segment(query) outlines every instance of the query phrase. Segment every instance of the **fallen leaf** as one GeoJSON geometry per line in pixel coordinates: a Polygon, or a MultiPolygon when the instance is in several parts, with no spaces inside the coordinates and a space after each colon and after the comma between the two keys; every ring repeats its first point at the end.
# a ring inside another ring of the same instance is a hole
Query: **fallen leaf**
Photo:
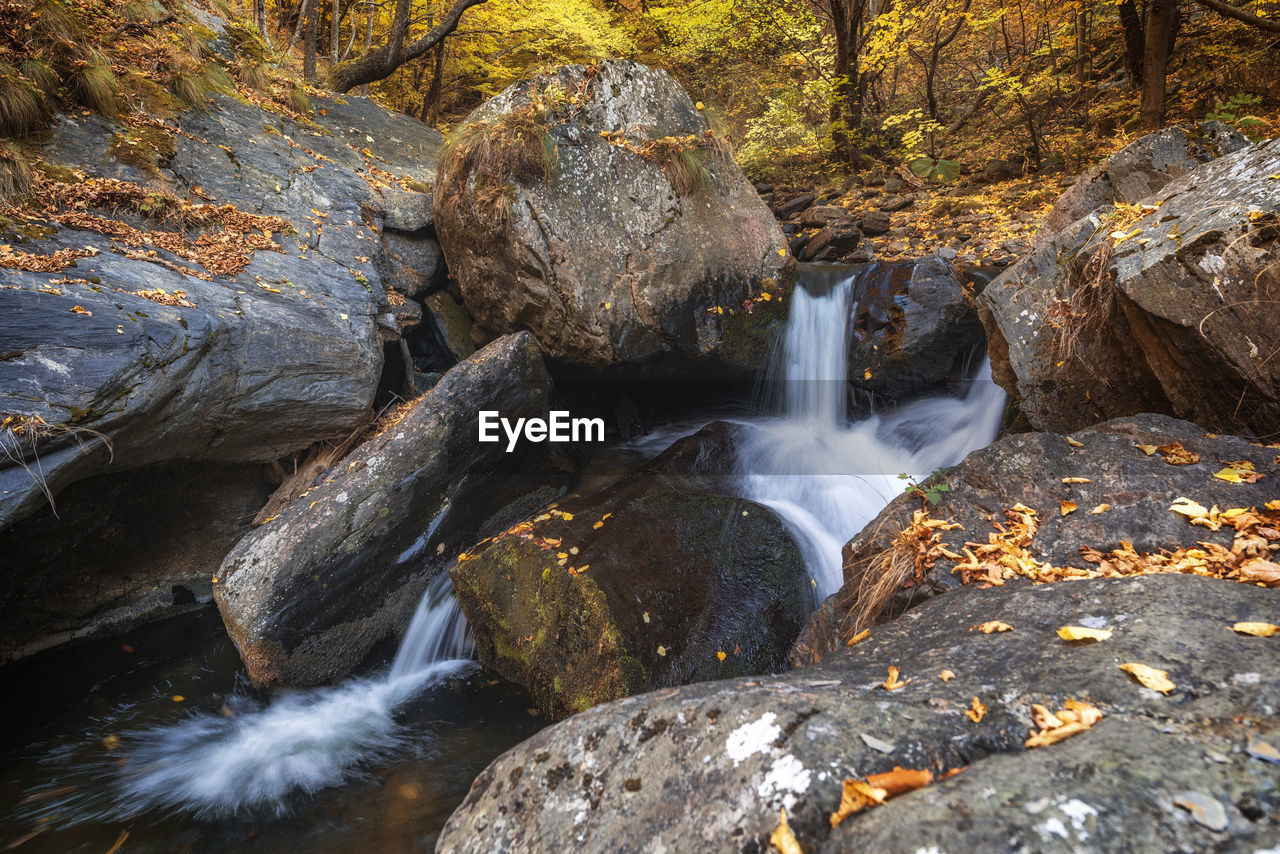
{"type": "Polygon", "coordinates": [[[1112,629],[1098,629],[1076,626],[1063,626],[1056,631],[1059,637],[1067,641],[1087,641],[1094,642],[1109,639],[1112,635],[1112,629]]]}
{"type": "Polygon", "coordinates": [[[1232,483],[1242,483],[1243,481],[1239,472],[1231,468],[1225,468],[1213,474],[1214,477],[1232,483]]]}
{"type": "Polygon", "coordinates": [[[927,769],[906,769],[896,766],[892,771],[866,776],[866,782],[870,787],[884,792],[886,800],[930,784],[934,779],[932,772],[927,769]]]}
{"type": "Polygon", "coordinates": [[[1237,622],[1230,628],[1237,633],[1259,637],[1271,637],[1280,632],[1280,626],[1271,623],[1253,622],[1237,622]]]}
{"type": "Polygon", "coordinates": [[[665,657],[667,653],[667,649],[662,645],[657,646],[657,655],[665,657]]]}
{"type": "Polygon", "coordinates": [[[180,703],[185,701],[185,697],[182,695],[173,695],[171,699],[176,703],[180,703]]]}
{"type": "Polygon", "coordinates": [[[869,381],[872,377],[872,373],[869,368],[864,371],[864,381],[869,381]]]}
{"type": "Polygon", "coordinates": [[[1091,479],[1082,477],[1068,477],[1062,479],[1061,482],[1065,484],[1077,484],[1092,483],[1091,479]]]}
{"type": "Polygon", "coordinates": [[[899,680],[900,668],[896,666],[888,666],[888,677],[883,684],[884,688],[889,691],[893,691],[899,689],[909,682],[910,680],[903,681],[899,680]]]}
{"type": "Polygon", "coordinates": [[[1248,580],[1267,586],[1280,586],[1280,565],[1264,558],[1256,558],[1242,564],[1237,570],[1240,576],[1248,580]]]}
{"type": "Polygon", "coordinates": [[[1129,674],[1146,688],[1166,694],[1175,689],[1176,685],[1168,678],[1168,673],[1141,663],[1131,662],[1118,665],[1120,669],[1129,674]]]}
{"type": "Polygon", "coordinates": [[[1062,500],[1060,502],[1060,512],[1062,517],[1069,515],[1078,509],[1078,505],[1074,502],[1062,500]]]}
{"type": "Polygon", "coordinates": [[[785,807],[780,809],[779,824],[770,837],[770,843],[778,849],[783,854],[803,854],[803,850],[800,846],[789,826],[785,807]]]}
{"type": "Polygon", "coordinates": [[[942,671],[939,675],[939,677],[942,681],[947,682],[955,678],[955,674],[951,670],[947,669],[942,671]]]}
{"type": "Polygon", "coordinates": [[[724,651],[717,651],[717,656],[718,660],[723,661],[726,659],[727,655],[724,651]]]}
{"type": "Polygon", "coordinates": [[[830,815],[830,824],[833,829],[849,816],[872,806],[882,805],[889,794],[883,789],[877,788],[862,780],[850,779],[845,779],[843,783],[841,802],[836,812],[830,815]]]}
{"type": "Polygon", "coordinates": [[[1008,624],[1001,621],[989,621],[969,628],[971,632],[977,630],[986,634],[999,633],[1013,631],[1013,627],[1008,624]]]}
{"type": "Polygon", "coordinates": [[[1148,457],[1156,453],[1157,447],[1153,445],[1135,444],[1135,448],[1142,450],[1148,457]]]}
{"type": "Polygon", "coordinates": [[[971,708],[964,713],[973,723],[979,723],[988,711],[987,707],[979,701],[976,696],[972,698],[971,708]]]}
{"type": "Polygon", "coordinates": [[[870,629],[864,629],[863,631],[856,634],[847,642],[847,646],[852,646],[868,638],[870,634],[870,629]]]}
{"type": "Polygon", "coordinates": [[[1098,515],[1106,512],[1111,509],[1111,505],[1107,503],[1102,503],[1090,510],[1090,515],[1098,515]]]}
{"type": "Polygon", "coordinates": [[[1073,447],[1084,447],[1083,443],[1076,440],[1069,436],[1064,437],[1066,442],[1073,447]]]}
{"type": "Polygon", "coordinates": [[[865,733],[860,733],[860,736],[867,746],[879,752],[889,754],[893,753],[896,749],[896,745],[865,733]]]}
{"type": "Polygon", "coordinates": [[[1178,497],[1169,508],[1173,512],[1186,516],[1193,519],[1205,516],[1209,513],[1208,509],[1189,498],[1183,497],[1178,497]]]}
{"type": "Polygon", "coordinates": [[[1161,454],[1165,462],[1171,465],[1181,466],[1198,463],[1201,458],[1199,454],[1186,449],[1179,443],[1169,443],[1161,446],[1157,449],[1161,454]]]}

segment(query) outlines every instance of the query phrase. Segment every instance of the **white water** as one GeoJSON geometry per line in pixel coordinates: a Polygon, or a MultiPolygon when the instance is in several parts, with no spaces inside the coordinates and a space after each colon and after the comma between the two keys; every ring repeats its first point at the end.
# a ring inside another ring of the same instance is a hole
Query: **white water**
{"type": "Polygon", "coordinates": [[[957,463],[969,453],[990,443],[997,433],[1006,395],[991,379],[989,363],[985,359],[963,398],[940,396],[915,401],[892,412],[851,423],[847,420],[849,321],[867,292],[855,273],[824,287],[816,281],[812,292],[798,286],[793,293],[783,354],[785,378],[781,415],[742,423],[739,450],[740,488],[745,496],[772,509],[782,518],[797,540],[821,598],[834,593],[843,582],[841,548],[907,486],[900,473],[921,480],[937,469],[957,463]]]}
{"type": "Polygon", "coordinates": [[[128,817],[152,809],[189,811],[199,815],[230,813],[263,805],[283,812],[290,794],[313,792],[343,783],[365,762],[386,756],[403,745],[395,714],[398,708],[431,685],[472,666],[473,640],[445,572],[429,584],[390,671],[381,678],[353,679],[331,687],[281,694],[264,706],[237,711],[225,706],[223,715],[197,714],[177,724],[148,729],[128,737],[130,760],[120,773],[119,811],[128,817]]]}

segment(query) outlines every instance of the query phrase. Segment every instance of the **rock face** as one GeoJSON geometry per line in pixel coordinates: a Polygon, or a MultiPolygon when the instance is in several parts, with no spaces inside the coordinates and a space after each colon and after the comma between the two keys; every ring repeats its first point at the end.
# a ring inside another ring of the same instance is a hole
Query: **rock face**
{"type": "Polygon", "coordinates": [[[709,475],[730,470],[731,439],[728,425],[719,422],[678,443],[639,470],[591,496],[572,495],[465,555],[451,570],[459,600],[476,632],[483,664],[529,689],[540,708],[557,717],[606,701],[659,687],[773,670],[781,666],[811,603],[810,583],[798,551],[781,522],[766,508],[710,491],[709,475]]]}
{"type": "Polygon", "coordinates": [[[440,836],[436,851],[766,851],[782,807],[804,851],[989,851],[996,839],[1009,850],[1265,850],[1280,842],[1273,816],[1280,807],[1280,767],[1255,755],[1279,743],[1280,648],[1270,639],[1237,635],[1230,625],[1274,614],[1274,591],[1182,575],[963,591],[933,600],[816,666],[773,677],[737,679],[656,692],[601,706],[542,731],[495,761],[478,779],[440,836]],[[829,818],[841,801],[842,782],[897,767],[956,774],[848,817],[833,830],[829,818]],[[1033,703],[1059,710],[1069,698],[1094,703],[1105,716],[1092,728],[1056,745],[1026,750],[1033,703]],[[1136,661],[1167,671],[1176,688],[1167,697],[1139,686],[1116,666],[1136,661]],[[1064,624],[1112,628],[1111,639],[1090,645],[1067,644],[1055,632],[1064,624]],[[987,635],[970,628],[991,619],[1006,621],[1014,631],[987,635]],[[1178,805],[1199,802],[1202,816],[1222,829],[1211,830],[1178,805]],[[900,667],[903,688],[883,689],[889,665],[900,667]],[[975,697],[988,708],[979,723],[965,716],[975,697]]]}
{"type": "Polygon", "coordinates": [[[1267,177],[1280,172],[1280,139],[1253,145],[1193,169],[1142,199],[1141,218],[1100,208],[1036,245],[1028,256],[989,285],[978,301],[990,343],[994,377],[1003,387],[1021,397],[1022,410],[1036,429],[1063,431],[1142,411],[1164,412],[1218,432],[1274,435],[1280,432],[1280,359],[1275,358],[1280,312],[1280,183],[1267,177]]]}
{"type": "Polygon", "coordinates": [[[667,74],[627,61],[608,61],[592,67],[570,66],[512,86],[471,113],[442,162],[436,197],[436,221],[450,269],[476,322],[492,333],[530,329],[551,359],[601,369],[671,352],[694,360],[713,359],[721,349],[723,331],[717,307],[732,308],[779,280],[788,261],[783,234],[754,189],[727,155],[686,93],[667,74]],[[515,142],[515,129],[529,123],[536,127],[519,138],[534,143],[515,142]]]}
{"type": "Polygon", "coordinates": [[[430,167],[442,144],[438,133],[359,97],[329,104],[315,131],[229,98],[220,98],[208,114],[189,112],[171,137],[172,155],[156,162],[117,157],[122,130],[100,118],[63,119],[40,154],[71,180],[57,192],[89,192],[66,169],[81,169],[90,176],[131,182],[167,202],[141,202],[133,213],[113,195],[119,185],[94,184],[87,213],[101,216],[111,236],[59,212],[14,250],[43,258],[64,249],[83,253],[74,266],[47,272],[25,272],[23,260],[7,262],[0,294],[0,415],[38,416],[47,422],[20,435],[1,433],[0,438],[26,465],[0,464],[0,529],[45,505],[44,488],[55,494],[75,479],[172,460],[255,462],[274,460],[323,439],[344,436],[367,419],[382,366],[382,338],[399,336],[401,312],[387,298],[379,238],[387,213],[423,241],[431,219],[401,217],[387,201],[391,193],[360,149],[376,154],[378,168],[418,187],[434,178],[430,167]],[[215,226],[184,234],[172,224],[175,209],[188,197],[237,208],[231,231],[215,226]],[[196,232],[230,236],[232,252],[248,255],[246,265],[208,270],[194,259],[196,232]],[[255,252],[236,229],[254,232],[263,248],[255,252]],[[151,218],[139,211],[150,203],[162,209],[151,218]]]}
{"type": "Polygon", "coordinates": [[[876,262],[864,268],[857,281],[853,298],[856,314],[852,317],[849,368],[850,382],[891,400],[903,400],[953,375],[984,344],[983,327],[950,263],[934,254],[912,262],[876,262]]]}
{"type": "MultiPolygon", "coordinates": [[[[1180,127],[1171,127],[1142,137],[1119,152],[1081,174],[1079,178],[1058,200],[1046,216],[1039,233],[1042,237],[1060,232],[1081,218],[1102,207],[1117,203],[1135,204],[1219,154],[1229,153],[1239,147],[1238,140],[1218,135],[1222,142],[1216,144],[1213,137],[1193,136],[1180,127]]],[[[1239,133],[1231,131],[1241,140],[1239,133]]]]}
{"type": "Polygon", "coordinates": [[[1251,549],[1250,555],[1262,559],[1280,549],[1280,536],[1247,545],[1228,525],[1214,531],[1168,509],[1180,498],[1189,498],[1208,508],[1261,508],[1275,497],[1274,479],[1280,476],[1276,447],[1260,447],[1237,437],[1209,437],[1194,425],[1158,415],[1148,414],[1112,421],[1075,433],[1071,437],[1041,433],[1010,434],[924,484],[944,486],[928,509],[931,518],[959,524],[962,528],[938,531],[939,542],[960,560],[941,554],[917,578],[913,570],[915,540],[909,547],[908,572],[893,583],[876,587],[885,574],[878,558],[891,554],[899,531],[907,528],[923,502],[908,493],[896,499],[844,548],[845,585],[815,612],[792,653],[793,664],[813,662],[844,646],[844,642],[878,617],[898,613],[928,597],[960,587],[962,579],[974,584],[1029,581],[1011,569],[993,580],[989,569],[964,575],[956,568],[967,561],[966,543],[988,543],[997,522],[1012,532],[1024,520],[1010,510],[1018,504],[1035,512],[1033,529],[1022,539],[1011,535],[1005,539],[1022,544],[1002,555],[1008,568],[1016,565],[1017,557],[1098,572],[1103,566],[1086,560],[1079,550],[1087,547],[1107,553],[1127,542],[1137,554],[1171,553],[1180,548],[1251,549]],[[1255,483],[1233,483],[1212,476],[1228,462],[1252,464],[1261,478],[1255,483]],[[1160,450],[1150,455],[1136,445],[1163,447],[1174,444],[1200,457],[1195,464],[1171,465],[1160,450]],[[1083,483],[1063,483],[1076,477],[1088,480],[1083,483]],[[1059,502],[1076,504],[1074,511],[1059,502]]]}
{"type": "Polygon", "coordinates": [[[236,545],[223,563],[214,587],[215,599],[252,680],[259,684],[312,685],[344,676],[361,664],[379,642],[400,636],[429,580],[480,533],[496,532],[552,497],[521,476],[521,456],[505,453],[505,444],[478,444],[478,409],[498,410],[509,419],[544,416],[551,385],[536,344],[526,332],[495,341],[452,370],[393,425],[352,452],[324,477],[322,483],[236,545]]]}

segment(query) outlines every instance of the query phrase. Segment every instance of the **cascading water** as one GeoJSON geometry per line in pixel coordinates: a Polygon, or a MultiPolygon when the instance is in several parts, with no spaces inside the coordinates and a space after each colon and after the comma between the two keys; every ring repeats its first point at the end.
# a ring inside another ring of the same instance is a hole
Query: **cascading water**
{"type": "Polygon", "coordinates": [[[984,361],[963,398],[940,396],[919,400],[891,412],[848,423],[847,403],[850,321],[857,314],[869,291],[863,278],[879,268],[873,267],[845,274],[809,272],[793,293],[782,357],[783,389],[780,415],[740,423],[739,487],[745,496],[776,511],[794,534],[821,598],[835,592],[843,582],[841,548],[905,488],[900,473],[921,479],[936,469],[954,464],[996,437],[1005,394],[991,379],[989,362],[984,361]]]}
{"type": "Polygon", "coordinates": [[[234,701],[241,709],[224,706],[224,715],[198,714],[178,724],[147,729],[128,737],[131,756],[121,775],[117,812],[129,817],[152,809],[185,810],[199,815],[232,813],[241,809],[265,806],[283,810],[288,796],[297,792],[311,793],[343,782],[361,763],[386,755],[401,745],[401,734],[395,718],[396,709],[431,685],[472,666],[473,638],[459,607],[447,572],[430,583],[389,672],[381,678],[349,680],[333,687],[287,693],[256,709],[245,697],[234,701]]]}

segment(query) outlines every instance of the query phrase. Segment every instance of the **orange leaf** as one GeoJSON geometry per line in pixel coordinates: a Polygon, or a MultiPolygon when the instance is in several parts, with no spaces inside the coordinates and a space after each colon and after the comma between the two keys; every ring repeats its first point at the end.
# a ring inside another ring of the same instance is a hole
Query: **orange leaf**
{"type": "Polygon", "coordinates": [[[892,771],[867,776],[866,780],[869,785],[885,792],[888,799],[930,784],[934,779],[933,774],[927,769],[906,769],[896,766],[892,771]]]}

